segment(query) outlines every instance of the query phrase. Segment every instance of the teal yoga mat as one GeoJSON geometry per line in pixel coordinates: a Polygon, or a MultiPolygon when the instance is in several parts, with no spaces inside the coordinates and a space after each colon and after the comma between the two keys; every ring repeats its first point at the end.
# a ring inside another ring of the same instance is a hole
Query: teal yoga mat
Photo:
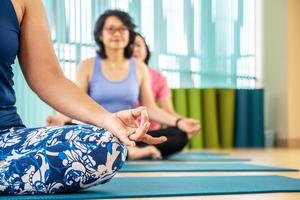
{"type": "Polygon", "coordinates": [[[164,163],[142,164],[130,164],[126,163],[119,172],[202,172],[211,171],[224,172],[228,171],[232,172],[249,171],[254,171],[252,172],[259,171],[298,171],[297,169],[283,168],[279,167],[265,166],[261,165],[243,164],[239,163],[233,164],[219,164],[182,164],[178,163],[174,164],[170,163],[164,163]]]}
{"type": "Polygon", "coordinates": [[[221,156],[228,155],[227,153],[215,152],[208,151],[202,150],[193,150],[189,151],[183,151],[177,154],[178,155],[199,155],[214,156],[221,156]]]}
{"type": "Polygon", "coordinates": [[[188,155],[176,154],[178,155],[171,156],[167,158],[166,159],[166,160],[171,161],[220,161],[224,162],[245,161],[250,161],[250,159],[244,158],[232,157],[228,156],[216,155],[208,155],[186,154],[188,155]]]}
{"type": "Polygon", "coordinates": [[[235,121],[235,147],[264,147],[264,112],[263,114],[264,106],[263,107],[264,99],[264,89],[237,89],[236,92],[236,98],[235,121]]]}
{"type": "Polygon", "coordinates": [[[186,177],[121,177],[115,178],[106,184],[93,187],[79,193],[55,195],[44,195],[22,196],[6,197],[8,196],[1,196],[0,199],[45,199],[49,200],[58,199],[92,199],[115,198],[132,198],[155,197],[180,196],[216,195],[235,194],[269,193],[282,192],[300,192],[300,179],[296,179],[282,176],[188,176],[186,177]]]}

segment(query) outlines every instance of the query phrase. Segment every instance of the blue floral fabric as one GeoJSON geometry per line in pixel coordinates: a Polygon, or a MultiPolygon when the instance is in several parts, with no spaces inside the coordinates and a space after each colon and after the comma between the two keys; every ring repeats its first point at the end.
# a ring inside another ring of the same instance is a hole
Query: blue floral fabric
{"type": "Polygon", "coordinates": [[[123,165],[126,159],[127,151],[125,146],[107,130],[88,125],[76,125],[74,126],[36,128],[13,128],[0,131],[0,193],[5,194],[23,195],[24,194],[43,194],[64,193],[77,191],[92,186],[105,183],[110,180],[123,165]]]}

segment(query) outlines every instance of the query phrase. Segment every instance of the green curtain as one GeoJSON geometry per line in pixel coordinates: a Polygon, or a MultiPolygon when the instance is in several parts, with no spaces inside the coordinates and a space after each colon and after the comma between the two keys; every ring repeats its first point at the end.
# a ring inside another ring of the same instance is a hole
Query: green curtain
{"type": "Polygon", "coordinates": [[[178,113],[183,116],[187,117],[188,115],[188,109],[186,105],[187,105],[186,90],[184,89],[175,89],[177,90],[172,90],[172,96],[174,107],[177,113],[178,113]]]}
{"type": "MultiPolygon", "coordinates": [[[[188,110],[187,106],[188,104],[186,94],[186,90],[184,89],[175,89],[177,90],[172,90],[172,98],[175,110],[176,110],[176,112],[182,116],[187,117],[188,115],[188,110]]],[[[190,141],[185,148],[190,148],[190,141]]]]}
{"type": "Polygon", "coordinates": [[[203,89],[202,101],[203,113],[203,126],[204,146],[207,148],[218,148],[220,147],[219,138],[218,116],[217,105],[217,94],[216,89],[203,89]]]}
{"type": "Polygon", "coordinates": [[[39,99],[39,97],[30,89],[25,80],[22,73],[18,62],[16,62],[14,66],[13,66],[15,90],[16,96],[16,102],[17,110],[24,124],[28,127],[37,127],[44,126],[46,123],[46,119],[48,115],[53,114],[53,112],[52,108],[47,105],[46,103],[39,99]]]}
{"type": "MultiPolygon", "coordinates": [[[[249,100],[249,98],[236,100],[237,96],[236,91],[240,91],[235,89],[215,89],[217,88],[199,89],[194,88],[192,89],[173,89],[172,91],[175,110],[180,114],[187,117],[198,119],[201,125],[201,129],[198,134],[191,138],[189,144],[189,148],[193,149],[210,148],[230,148],[234,147],[234,141],[240,138],[246,138],[253,137],[253,140],[261,142],[263,139],[262,134],[257,134],[253,136],[253,131],[244,133],[248,136],[243,135],[244,132],[237,132],[235,127],[249,127],[259,123],[259,127],[257,124],[255,131],[261,133],[263,130],[263,121],[261,120],[263,115],[262,110],[262,97],[263,95],[261,90],[250,90],[252,102],[251,107],[252,112],[251,116],[255,114],[254,118],[258,120],[247,121],[247,116],[237,119],[237,115],[239,116],[243,115],[243,109],[247,108],[239,105],[245,105],[249,100]],[[245,123],[237,125],[237,123],[245,123]],[[239,112],[239,114],[235,113],[239,112]]],[[[252,143],[247,146],[254,146],[252,143]]],[[[241,131],[241,128],[237,129],[241,131]]]]}
{"type": "Polygon", "coordinates": [[[231,89],[219,89],[218,91],[217,89],[218,99],[219,121],[220,141],[222,147],[225,148],[229,148],[233,147],[234,135],[234,121],[235,101],[235,90],[231,89]]]}
{"type": "MultiPolygon", "coordinates": [[[[201,96],[201,90],[197,89],[187,89],[187,101],[188,113],[190,114],[187,116],[199,120],[200,124],[202,124],[202,109],[201,105],[202,103],[201,96]]],[[[198,134],[193,136],[190,140],[190,148],[194,149],[198,149],[203,148],[203,137],[202,130],[200,130],[198,134]]]]}

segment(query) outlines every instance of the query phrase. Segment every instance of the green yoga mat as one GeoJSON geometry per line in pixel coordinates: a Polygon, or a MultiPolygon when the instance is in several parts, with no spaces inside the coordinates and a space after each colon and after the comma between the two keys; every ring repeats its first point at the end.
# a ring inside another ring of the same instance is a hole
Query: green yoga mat
{"type": "Polygon", "coordinates": [[[282,176],[188,176],[186,177],[120,177],[114,178],[106,184],[97,186],[87,189],[84,191],[72,194],[50,195],[15,196],[13,197],[1,196],[0,199],[42,199],[46,200],[59,199],[92,199],[115,198],[135,198],[156,197],[179,196],[219,195],[240,194],[267,193],[290,192],[300,192],[300,179],[296,179],[282,176]]]}
{"type": "Polygon", "coordinates": [[[181,115],[186,117],[188,114],[187,106],[186,89],[174,89],[173,91],[172,89],[172,94],[174,107],[177,113],[179,113],[181,115]]]}
{"type": "MultiPolygon", "coordinates": [[[[186,94],[186,89],[173,89],[172,91],[172,95],[174,107],[176,112],[182,116],[187,117],[188,115],[187,101],[186,94]]],[[[188,143],[185,148],[185,149],[189,149],[190,144],[188,143]]]]}
{"type": "MultiPolygon", "coordinates": [[[[202,122],[202,118],[201,113],[202,113],[201,102],[201,93],[200,89],[187,89],[186,91],[187,95],[187,99],[188,115],[189,113],[188,117],[193,118],[199,120],[201,126],[202,122]]],[[[199,131],[198,134],[194,135],[190,140],[190,148],[193,149],[198,149],[203,148],[203,136],[202,131],[199,131]]]]}
{"type": "Polygon", "coordinates": [[[297,171],[299,170],[295,169],[276,167],[259,165],[247,164],[238,163],[234,164],[219,164],[221,163],[215,164],[184,164],[178,163],[174,164],[170,163],[163,163],[141,164],[134,164],[126,163],[119,172],[209,172],[213,171],[220,172],[224,172],[231,171],[229,172],[252,171],[254,172],[259,171],[297,171]]]}
{"type": "Polygon", "coordinates": [[[204,146],[208,148],[218,148],[220,147],[219,138],[218,117],[217,106],[217,98],[216,89],[203,89],[202,92],[202,97],[203,117],[203,130],[204,142],[204,146]]]}
{"type": "Polygon", "coordinates": [[[185,155],[179,154],[171,156],[167,158],[166,159],[166,160],[171,161],[201,161],[206,162],[204,161],[223,162],[227,162],[244,161],[250,161],[250,159],[244,158],[233,157],[229,156],[215,155],[205,155],[189,154],[185,155]]]}
{"type": "Polygon", "coordinates": [[[218,90],[217,91],[218,101],[219,121],[218,119],[219,125],[219,133],[221,146],[224,148],[232,148],[234,143],[234,120],[235,100],[235,90],[233,89],[220,89],[218,90]]]}

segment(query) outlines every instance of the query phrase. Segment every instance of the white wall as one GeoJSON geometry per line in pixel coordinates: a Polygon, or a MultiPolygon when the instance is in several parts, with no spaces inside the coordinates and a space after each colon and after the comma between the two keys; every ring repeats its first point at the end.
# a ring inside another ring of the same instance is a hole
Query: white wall
{"type": "Polygon", "coordinates": [[[274,129],[278,135],[279,138],[286,138],[288,129],[287,124],[288,120],[287,111],[287,44],[287,1],[283,0],[263,0],[263,28],[262,30],[263,34],[262,39],[263,43],[262,48],[262,59],[263,73],[264,77],[263,80],[265,91],[265,124],[267,129],[274,129]]]}
{"type": "Polygon", "coordinates": [[[281,142],[286,143],[290,146],[300,146],[300,37],[300,0],[263,0],[263,31],[262,41],[263,39],[262,52],[263,80],[265,91],[265,121],[267,129],[273,129],[277,132],[277,137],[281,142]]]}

